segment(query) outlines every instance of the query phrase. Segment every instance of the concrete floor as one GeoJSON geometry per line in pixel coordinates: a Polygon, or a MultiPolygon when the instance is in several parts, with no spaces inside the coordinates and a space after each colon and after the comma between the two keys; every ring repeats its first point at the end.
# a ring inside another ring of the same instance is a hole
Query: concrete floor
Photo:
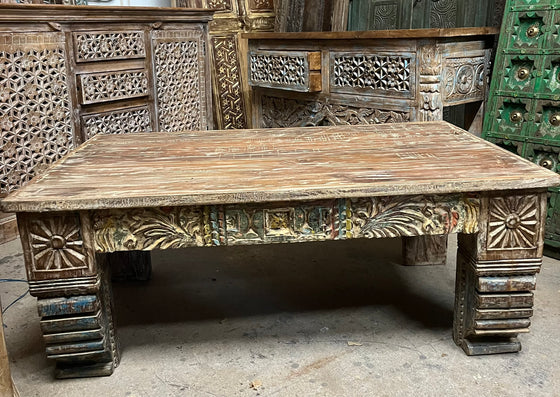
{"type": "MultiPolygon", "coordinates": [[[[22,396],[293,396],[560,396],[560,262],[546,257],[538,282],[531,333],[519,336],[524,349],[518,354],[468,357],[452,342],[451,335],[454,285],[454,252],[451,248],[447,266],[407,267],[398,266],[400,245],[398,240],[369,241],[357,240],[322,243],[166,251],[153,253],[153,277],[149,283],[119,283],[114,288],[118,332],[122,351],[122,362],[111,377],[64,380],[53,380],[53,364],[45,359],[34,297],[26,296],[3,315],[13,378],[22,396]]],[[[25,278],[21,248],[18,242],[0,245],[0,278],[25,278]]],[[[0,284],[1,298],[5,307],[27,289],[24,283],[7,282],[0,284]]]]}

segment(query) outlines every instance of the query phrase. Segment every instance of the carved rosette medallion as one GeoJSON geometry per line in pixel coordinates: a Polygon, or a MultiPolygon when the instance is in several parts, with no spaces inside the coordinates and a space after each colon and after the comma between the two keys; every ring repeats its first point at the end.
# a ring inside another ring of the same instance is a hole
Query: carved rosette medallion
{"type": "Polygon", "coordinates": [[[38,219],[30,221],[28,231],[33,260],[33,272],[57,272],[62,270],[79,269],[87,268],[86,256],[85,252],[84,243],[80,230],[80,222],[78,216],[61,216],[52,218],[38,219]]]}
{"type": "Polygon", "coordinates": [[[491,199],[490,204],[489,213],[487,250],[535,249],[538,240],[539,214],[539,202],[538,197],[534,195],[529,196],[521,196],[499,197],[491,199]]]}
{"type": "Polygon", "coordinates": [[[484,97],[487,75],[487,57],[473,57],[471,58],[449,58],[444,61],[444,83],[444,103],[450,103],[478,99],[483,101],[484,97]]]}

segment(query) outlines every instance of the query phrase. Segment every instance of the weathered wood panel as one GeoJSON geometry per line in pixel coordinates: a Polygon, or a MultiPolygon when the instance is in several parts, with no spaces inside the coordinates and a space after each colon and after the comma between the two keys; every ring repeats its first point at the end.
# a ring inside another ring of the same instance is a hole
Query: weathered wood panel
{"type": "Polygon", "coordinates": [[[560,176],[517,157],[445,122],[307,128],[304,135],[300,128],[263,130],[241,130],[232,135],[222,131],[96,136],[24,189],[17,191],[2,201],[3,210],[24,211],[178,205],[297,200],[339,197],[363,197],[383,195],[451,193],[461,191],[494,190],[499,180],[501,189],[540,188],[560,183],[560,176]]]}

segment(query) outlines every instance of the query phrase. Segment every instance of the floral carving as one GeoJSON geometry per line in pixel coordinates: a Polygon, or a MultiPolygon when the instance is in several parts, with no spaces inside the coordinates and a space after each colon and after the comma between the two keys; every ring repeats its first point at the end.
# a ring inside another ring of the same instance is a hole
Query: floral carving
{"type": "Polygon", "coordinates": [[[408,112],[386,110],[370,108],[349,106],[309,101],[302,101],[294,99],[288,99],[262,96],[262,111],[263,119],[261,123],[261,127],[266,128],[305,126],[336,125],[349,125],[372,124],[396,122],[406,122],[411,119],[408,112]]]}
{"type": "Polygon", "coordinates": [[[85,255],[84,244],[80,231],[80,223],[78,217],[72,216],[61,216],[54,218],[38,219],[30,222],[29,231],[30,243],[32,248],[33,262],[35,271],[56,271],[81,268],[87,267],[85,255]]]}
{"type": "Polygon", "coordinates": [[[101,252],[112,252],[122,250],[162,249],[204,245],[202,231],[202,213],[199,208],[181,207],[172,208],[148,208],[131,211],[122,210],[100,211],[94,215],[94,232],[96,249],[101,252]]]}
{"type": "Polygon", "coordinates": [[[433,235],[455,233],[459,232],[470,233],[476,232],[478,228],[479,206],[478,200],[464,199],[459,196],[444,198],[417,196],[419,197],[358,199],[352,201],[352,212],[353,232],[354,236],[362,236],[370,238],[378,238],[404,236],[433,235]]]}
{"type": "Polygon", "coordinates": [[[461,101],[467,99],[483,99],[487,75],[487,59],[484,57],[475,57],[471,58],[449,58],[444,61],[444,86],[445,90],[444,97],[446,102],[461,101]]]}
{"type": "Polygon", "coordinates": [[[537,196],[514,196],[493,198],[490,203],[488,230],[488,250],[501,250],[534,248],[538,238],[539,213],[537,196]]]}

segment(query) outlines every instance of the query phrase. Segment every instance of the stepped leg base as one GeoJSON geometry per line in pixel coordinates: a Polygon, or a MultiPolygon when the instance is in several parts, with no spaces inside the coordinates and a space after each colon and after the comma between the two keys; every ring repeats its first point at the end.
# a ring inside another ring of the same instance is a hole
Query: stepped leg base
{"type": "Polygon", "coordinates": [[[467,339],[462,340],[457,343],[465,352],[465,353],[470,356],[495,354],[510,353],[515,353],[521,351],[521,343],[515,338],[479,338],[471,340],[467,339]]]}
{"type": "Polygon", "coordinates": [[[80,378],[85,377],[89,377],[108,376],[112,374],[115,368],[114,362],[108,362],[106,363],[99,363],[84,365],[79,365],[73,364],[65,365],[58,363],[55,370],[55,377],[59,379],[80,378]]]}

